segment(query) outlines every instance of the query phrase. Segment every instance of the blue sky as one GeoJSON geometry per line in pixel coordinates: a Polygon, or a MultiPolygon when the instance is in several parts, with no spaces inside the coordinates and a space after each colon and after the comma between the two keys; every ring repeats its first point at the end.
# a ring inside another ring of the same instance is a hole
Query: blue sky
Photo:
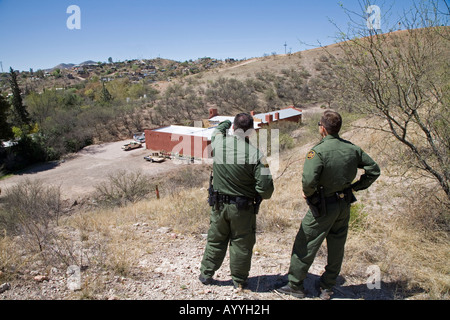
{"type": "MultiPolygon", "coordinates": [[[[284,53],[286,41],[288,51],[295,52],[311,48],[305,44],[328,44],[336,42],[337,28],[329,20],[344,28],[349,20],[339,4],[362,15],[361,0],[317,0],[313,1],[295,0],[260,0],[196,1],[182,0],[120,0],[42,0],[38,1],[0,0],[0,59],[5,73],[11,65],[14,69],[22,70],[51,68],[60,63],[80,63],[87,60],[106,61],[111,56],[115,62],[130,59],[150,59],[158,57],[183,61],[207,56],[220,59],[260,57],[273,52],[284,53]],[[66,12],[69,5],[77,5],[81,11],[81,29],[69,29],[65,23],[71,15],[66,12]]],[[[371,1],[383,10],[388,10],[395,15],[411,7],[411,0],[371,1]]]]}

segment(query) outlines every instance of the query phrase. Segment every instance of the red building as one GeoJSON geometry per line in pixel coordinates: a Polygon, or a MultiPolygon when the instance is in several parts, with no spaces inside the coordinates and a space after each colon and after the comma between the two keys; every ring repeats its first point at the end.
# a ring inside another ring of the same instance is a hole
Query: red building
{"type": "Polygon", "coordinates": [[[163,151],[175,154],[190,156],[201,159],[202,158],[211,158],[211,149],[210,145],[212,132],[214,131],[214,127],[206,128],[192,127],[173,125],[170,126],[149,130],[145,130],[146,146],[147,149],[157,151],[163,151]]]}
{"type": "MultiPolygon", "coordinates": [[[[233,122],[234,117],[222,116],[218,116],[217,109],[211,108],[209,111],[209,123],[210,127],[206,128],[174,125],[163,127],[145,131],[146,148],[155,151],[163,151],[171,153],[205,159],[211,157],[211,137],[215,127],[221,122],[225,120],[229,120],[233,122]]],[[[282,121],[301,122],[302,118],[302,110],[294,107],[291,107],[280,110],[261,114],[256,114],[252,111],[251,113],[254,118],[254,127],[256,130],[275,122],[282,121]]]]}

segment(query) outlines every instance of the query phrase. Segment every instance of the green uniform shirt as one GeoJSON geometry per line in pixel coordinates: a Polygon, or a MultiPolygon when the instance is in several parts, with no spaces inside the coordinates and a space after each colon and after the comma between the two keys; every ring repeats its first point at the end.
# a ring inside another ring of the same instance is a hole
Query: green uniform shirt
{"type": "Polygon", "coordinates": [[[212,140],[212,145],[214,157],[213,170],[214,174],[213,183],[214,189],[220,193],[233,196],[243,196],[253,198],[258,194],[264,199],[269,199],[274,191],[274,187],[272,177],[266,160],[262,153],[246,139],[237,135],[227,136],[226,132],[231,126],[231,121],[227,120],[220,123],[213,133],[212,140]]]}
{"type": "Polygon", "coordinates": [[[314,194],[319,186],[323,186],[326,197],[350,187],[356,191],[368,188],[380,175],[380,168],[373,159],[357,146],[348,141],[342,139],[337,135],[328,135],[308,153],[305,161],[302,180],[303,190],[304,194],[308,197],[314,194]],[[352,183],[356,176],[358,168],[364,169],[365,172],[356,183],[352,183]]]}

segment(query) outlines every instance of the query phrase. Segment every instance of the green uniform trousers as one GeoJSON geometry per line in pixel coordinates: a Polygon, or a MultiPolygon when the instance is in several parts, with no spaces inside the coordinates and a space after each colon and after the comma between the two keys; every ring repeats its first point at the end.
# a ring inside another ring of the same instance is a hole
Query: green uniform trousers
{"type": "Polygon", "coordinates": [[[222,204],[218,210],[212,209],[210,219],[210,228],[208,232],[207,244],[205,250],[200,270],[202,275],[206,278],[210,278],[214,275],[215,271],[219,269],[225,257],[229,243],[230,253],[230,269],[233,282],[235,285],[246,282],[251,265],[251,260],[253,247],[256,241],[256,216],[252,205],[248,210],[238,210],[234,204],[222,204]]]}
{"type": "Polygon", "coordinates": [[[314,260],[315,256],[323,241],[326,239],[328,252],[327,265],[320,279],[320,286],[324,289],[331,289],[336,283],[336,279],[340,272],[344,254],[344,248],[347,236],[350,213],[350,205],[344,200],[339,200],[337,203],[327,204],[327,214],[315,219],[309,209],[302,222],[294,243],[291,258],[291,262],[288,274],[289,283],[292,288],[303,290],[303,282],[307,275],[309,269],[314,260]]]}

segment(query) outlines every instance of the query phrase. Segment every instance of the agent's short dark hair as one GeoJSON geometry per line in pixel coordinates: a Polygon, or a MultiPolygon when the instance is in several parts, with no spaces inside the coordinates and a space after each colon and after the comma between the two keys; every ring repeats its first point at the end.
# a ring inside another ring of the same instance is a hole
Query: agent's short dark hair
{"type": "Polygon", "coordinates": [[[253,128],[254,126],[254,122],[253,118],[250,114],[246,113],[239,113],[241,114],[237,114],[234,119],[234,130],[242,129],[245,133],[248,130],[253,128]]]}
{"type": "Polygon", "coordinates": [[[328,134],[338,134],[341,128],[342,124],[342,118],[339,113],[335,112],[336,111],[326,110],[322,116],[320,121],[322,126],[327,130],[328,134]]]}

